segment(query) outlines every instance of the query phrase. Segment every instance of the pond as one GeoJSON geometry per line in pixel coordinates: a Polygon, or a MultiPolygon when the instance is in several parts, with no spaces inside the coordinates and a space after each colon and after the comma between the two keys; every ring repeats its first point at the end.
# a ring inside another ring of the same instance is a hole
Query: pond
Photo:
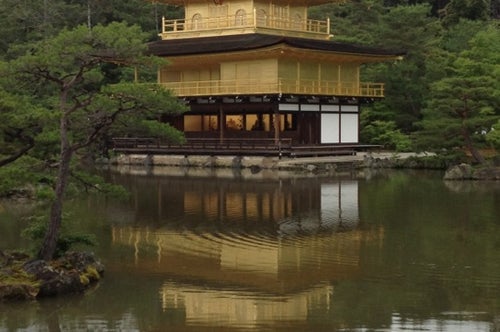
{"type": "MultiPolygon", "coordinates": [[[[158,168],[154,169],[105,173],[109,180],[127,188],[131,194],[127,200],[116,200],[93,196],[67,202],[66,209],[74,230],[96,234],[99,244],[94,250],[106,266],[105,278],[88,293],[26,303],[0,304],[0,331],[342,331],[500,331],[500,184],[492,182],[443,182],[441,172],[384,171],[338,176],[303,176],[273,172],[188,170],[158,168]]],[[[26,205],[0,203],[0,250],[30,245],[20,234],[27,221],[19,221],[31,208],[26,205]]]]}

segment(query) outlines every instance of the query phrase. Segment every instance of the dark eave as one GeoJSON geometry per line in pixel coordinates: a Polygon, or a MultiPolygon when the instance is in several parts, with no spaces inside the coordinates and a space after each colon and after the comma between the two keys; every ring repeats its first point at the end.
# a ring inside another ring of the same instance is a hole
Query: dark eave
{"type": "Polygon", "coordinates": [[[281,36],[261,34],[243,34],[241,35],[233,35],[213,37],[205,37],[167,40],[162,40],[149,43],[149,52],[154,55],[161,56],[175,56],[192,55],[209,54],[253,50],[283,44],[296,48],[341,53],[380,56],[403,56],[405,52],[357,45],[324,40],[318,40],[281,36]]]}

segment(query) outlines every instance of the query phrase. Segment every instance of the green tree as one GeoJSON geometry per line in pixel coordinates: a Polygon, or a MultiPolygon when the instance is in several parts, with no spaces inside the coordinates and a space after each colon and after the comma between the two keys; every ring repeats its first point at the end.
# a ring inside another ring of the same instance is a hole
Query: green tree
{"type": "Polygon", "coordinates": [[[486,138],[487,142],[488,142],[496,149],[500,150],[500,120],[498,120],[495,125],[492,126],[491,130],[487,133],[486,138]]]}
{"type": "Polygon", "coordinates": [[[488,20],[492,15],[492,4],[490,0],[451,0],[445,7],[443,13],[443,24],[447,26],[453,25],[459,23],[460,19],[477,20],[488,20]]]}
{"type": "Polygon", "coordinates": [[[335,41],[369,45],[377,45],[376,35],[374,35],[375,27],[379,24],[382,13],[386,10],[383,6],[381,1],[360,0],[362,1],[351,1],[341,5],[334,3],[327,4],[310,8],[308,13],[309,17],[313,19],[324,20],[329,18],[331,22],[331,33],[335,41]]]}
{"type": "Polygon", "coordinates": [[[0,34],[0,55],[8,50],[11,44],[17,43],[17,44],[32,40],[36,40],[47,37],[52,36],[65,26],[70,27],[83,23],[81,16],[82,8],[79,4],[57,0],[41,0],[29,1],[7,0],[0,0],[0,34]]]}
{"type": "Polygon", "coordinates": [[[100,24],[106,25],[115,21],[126,22],[130,25],[138,24],[147,34],[147,40],[157,39],[157,35],[161,30],[161,17],[174,18],[182,18],[182,7],[168,5],[155,1],[133,0],[123,1],[101,0],[34,0],[30,1],[8,0],[0,0],[0,49],[0,58],[4,57],[4,55],[13,44],[21,44],[28,41],[33,41],[54,36],[63,28],[72,28],[84,24],[91,27],[100,24]]]}
{"type": "Polygon", "coordinates": [[[13,162],[24,155],[35,146],[35,135],[42,130],[39,125],[41,114],[40,108],[30,102],[30,98],[22,96],[13,95],[6,91],[0,89],[0,113],[2,117],[0,124],[0,167],[13,162]]]}
{"type": "Polygon", "coordinates": [[[432,84],[430,99],[424,111],[424,117],[420,124],[422,129],[417,136],[419,146],[423,149],[460,149],[465,148],[470,154],[475,162],[483,163],[484,159],[478,148],[482,144],[484,144],[487,134],[500,117],[500,54],[500,29],[492,24],[487,30],[479,32],[470,42],[470,48],[461,52],[458,56],[450,61],[446,76],[432,84]]]}
{"type": "MultiPolygon", "coordinates": [[[[156,84],[120,83],[109,85],[103,66],[110,64],[121,66],[159,66],[160,59],[144,55],[146,50],[145,40],[146,36],[137,26],[130,27],[123,23],[113,23],[107,26],[97,25],[91,31],[84,25],[71,30],[63,30],[57,36],[29,45],[24,54],[9,62],[1,74],[10,78],[9,89],[34,97],[40,107],[45,110],[43,123],[34,133],[33,139],[41,144],[33,151],[37,158],[56,165],[57,170],[54,181],[54,193],[51,205],[48,227],[38,257],[48,260],[54,257],[62,219],[63,201],[71,173],[75,154],[88,148],[110,129],[143,127],[144,131],[151,127],[151,119],[157,118],[163,113],[181,112],[185,108],[169,92],[156,84]]],[[[166,124],[160,125],[156,122],[153,129],[157,135],[175,140],[181,139],[180,133],[166,124]]]]}
{"type": "Polygon", "coordinates": [[[90,26],[98,24],[108,24],[112,22],[126,22],[130,24],[138,24],[143,30],[149,34],[147,39],[154,39],[161,30],[161,17],[164,16],[168,18],[181,18],[183,8],[154,1],[136,0],[121,1],[103,0],[87,0],[83,3],[87,10],[83,12],[87,14],[87,21],[90,26]]]}
{"type": "Polygon", "coordinates": [[[400,149],[410,149],[409,136],[416,130],[415,123],[421,120],[421,111],[428,92],[429,81],[427,60],[435,54],[438,48],[436,44],[436,36],[440,35],[442,28],[437,19],[429,15],[432,8],[428,5],[423,4],[412,6],[400,6],[391,8],[381,14],[378,25],[373,27],[372,33],[379,44],[388,49],[403,49],[406,53],[403,60],[393,63],[384,63],[376,65],[370,65],[362,71],[362,77],[363,81],[383,82],[385,86],[385,98],[371,105],[364,107],[361,121],[361,138],[367,143],[383,144],[400,149]]]}

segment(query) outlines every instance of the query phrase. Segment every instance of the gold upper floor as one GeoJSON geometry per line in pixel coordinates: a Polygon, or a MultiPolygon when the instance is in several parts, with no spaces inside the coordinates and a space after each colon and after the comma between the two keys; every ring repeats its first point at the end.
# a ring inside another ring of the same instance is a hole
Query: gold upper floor
{"type": "Polygon", "coordinates": [[[159,71],[158,82],[174,92],[178,97],[239,95],[282,94],[299,95],[324,96],[384,97],[384,87],[383,83],[361,82],[360,77],[360,63],[369,59],[356,59],[355,55],[320,58],[320,53],[315,53],[295,50],[284,46],[278,46],[272,49],[250,52],[237,52],[230,54],[206,54],[201,57],[195,55],[169,58],[170,64],[159,71]]]}
{"type": "Polygon", "coordinates": [[[330,20],[312,20],[308,18],[308,2],[278,1],[257,1],[251,0],[229,1],[220,0],[184,2],[185,13],[184,18],[162,20],[162,31],[160,35],[162,39],[205,37],[249,33],[257,33],[326,40],[330,38],[330,20]]]}
{"type": "Polygon", "coordinates": [[[330,33],[330,19],[324,20],[325,21],[305,19],[298,15],[292,18],[273,15],[268,15],[261,11],[254,9],[248,13],[243,10],[222,16],[212,17],[204,17],[199,14],[195,14],[192,18],[176,19],[162,19],[162,31],[161,35],[162,39],[205,37],[234,34],[257,33],[292,36],[296,37],[327,40],[331,37],[330,33]]]}
{"type": "Polygon", "coordinates": [[[167,57],[170,63],[168,67],[159,71],[159,82],[181,97],[196,96],[279,94],[323,95],[371,97],[384,97],[384,85],[380,83],[360,82],[360,65],[367,63],[386,61],[399,58],[399,54],[388,54],[374,50],[326,46],[321,43],[330,43],[330,20],[312,20],[308,18],[308,6],[331,2],[323,0],[192,0],[188,1],[174,0],[166,0],[162,2],[184,5],[184,18],[174,19],[163,19],[161,36],[164,46],[152,53],[167,57]],[[269,35],[313,41],[315,45],[283,46],[283,41],[277,46],[272,43],[252,47],[252,38],[242,38],[229,45],[232,50],[220,49],[214,50],[213,44],[239,35],[252,36],[269,35]],[[200,47],[211,51],[199,52],[200,47]]]}

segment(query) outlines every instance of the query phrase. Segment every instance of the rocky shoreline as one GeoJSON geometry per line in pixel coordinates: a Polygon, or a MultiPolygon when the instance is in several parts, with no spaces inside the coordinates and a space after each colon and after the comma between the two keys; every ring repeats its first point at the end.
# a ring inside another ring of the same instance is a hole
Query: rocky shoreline
{"type": "Polygon", "coordinates": [[[490,166],[473,167],[472,165],[466,164],[461,164],[450,167],[446,172],[443,179],[448,180],[500,180],[500,167],[490,166]]]}
{"type": "Polygon", "coordinates": [[[102,278],[104,271],[104,266],[92,253],[82,252],[67,252],[62,257],[48,262],[43,260],[32,259],[26,254],[15,252],[6,252],[0,251],[0,301],[27,300],[33,300],[47,297],[73,293],[80,293],[89,288],[102,278]]]}
{"type": "Polygon", "coordinates": [[[368,169],[437,169],[446,171],[443,180],[500,180],[500,166],[496,165],[482,166],[474,166],[467,164],[454,165],[453,161],[440,158],[434,154],[428,153],[361,152],[354,155],[296,158],[259,157],[253,156],[205,156],[201,155],[193,156],[171,155],[143,155],[139,154],[121,155],[108,160],[100,160],[99,163],[121,173],[138,174],[162,174],[161,168],[194,169],[200,170],[213,169],[243,170],[255,175],[267,171],[273,171],[286,172],[290,174],[303,174],[310,175],[327,174],[367,170],[368,169]]]}
{"type": "MultiPolygon", "coordinates": [[[[431,158],[434,154],[416,153],[405,153],[383,152],[374,153],[368,152],[359,152],[354,155],[306,157],[302,158],[245,156],[219,156],[197,155],[190,156],[176,155],[151,155],[139,154],[121,155],[108,159],[101,159],[96,162],[102,166],[125,170],[128,168],[136,170],[140,168],[145,169],[156,167],[170,167],[208,169],[248,169],[255,173],[264,170],[317,173],[322,172],[340,171],[373,168],[429,168],[427,164],[422,167],[417,162],[423,158],[431,158]]],[[[443,168],[443,164],[437,167],[443,168]]]]}

